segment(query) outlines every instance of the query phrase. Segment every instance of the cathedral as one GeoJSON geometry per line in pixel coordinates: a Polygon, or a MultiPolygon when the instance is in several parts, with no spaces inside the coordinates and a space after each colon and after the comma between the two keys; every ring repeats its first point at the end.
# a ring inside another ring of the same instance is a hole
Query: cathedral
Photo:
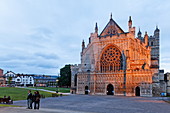
{"type": "Polygon", "coordinates": [[[135,35],[136,29],[132,25],[132,20],[129,16],[128,25],[128,31],[126,32],[113,20],[111,15],[109,21],[101,33],[98,33],[98,26],[96,22],[94,33],[91,33],[89,39],[87,46],[83,40],[82,44],[81,59],[81,64],[71,66],[72,77],[71,80],[71,93],[81,94],[102,95],[112,95],[135,96],[152,96],[157,92],[156,88],[160,85],[157,82],[159,70],[159,33],[160,31],[157,26],[155,30],[153,36],[148,36],[148,33],[146,31],[143,36],[139,28],[137,35],[135,35]]]}

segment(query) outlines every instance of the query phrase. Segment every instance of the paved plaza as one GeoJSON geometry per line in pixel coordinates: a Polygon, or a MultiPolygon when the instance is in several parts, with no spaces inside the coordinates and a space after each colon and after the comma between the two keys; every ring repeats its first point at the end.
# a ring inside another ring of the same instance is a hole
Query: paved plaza
{"type": "Polygon", "coordinates": [[[82,95],[68,95],[70,96],[56,97],[52,97],[44,99],[41,99],[41,105],[40,110],[26,109],[26,100],[18,101],[14,101],[14,105],[22,106],[24,107],[6,108],[0,108],[0,113],[28,113],[32,112],[39,113],[170,113],[170,104],[163,101],[159,98],[143,97],[138,97],[110,96],[102,96],[82,95]]]}

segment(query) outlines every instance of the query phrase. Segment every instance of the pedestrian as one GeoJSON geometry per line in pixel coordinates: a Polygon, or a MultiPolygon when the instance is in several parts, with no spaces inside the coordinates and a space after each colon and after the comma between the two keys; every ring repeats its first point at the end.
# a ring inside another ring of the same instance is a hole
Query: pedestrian
{"type": "Polygon", "coordinates": [[[40,103],[40,96],[39,91],[36,91],[35,96],[34,109],[39,109],[40,103]]]}
{"type": "Polygon", "coordinates": [[[28,91],[27,100],[27,109],[32,109],[32,95],[31,90],[28,91]]]}
{"type": "MultiPolygon", "coordinates": [[[[36,100],[36,92],[34,92],[34,94],[32,95],[32,103],[34,103],[34,106],[35,106],[35,100],[36,100]]],[[[35,107],[34,107],[35,108],[35,107]]]]}

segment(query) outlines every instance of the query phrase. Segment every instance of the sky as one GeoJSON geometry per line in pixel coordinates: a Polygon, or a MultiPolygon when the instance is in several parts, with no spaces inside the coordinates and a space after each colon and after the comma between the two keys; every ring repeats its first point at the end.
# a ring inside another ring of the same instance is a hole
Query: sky
{"type": "Polygon", "coordinates": [[[143,36],[146,30],[150,36],[151,34],[152,36],[157,24],[160,31],[160,69],[164,69],[166,72],[170,72],[170,45],[169,43],[170,39],[169,35],[170,21],[170,1],[168,0],[99,0],[0,0],[0,68],[4,70],[4,72],[8,71],[12,71],[16,73],[39,74],[58,75],[60,69],[66,64],[76,64],[80,63],[81,41],[82,43],[83,38],[87,44],[90,33],[94,32],[95,23],[97,22],[99,29],[99,34],[101,32],[109,21],[111,12],[112,12],[113,18],[117,23],[125,32],[128,31],[128,20],[129,16],[132,16],[133,25],[138,33],[139,26],[143,36]]]}

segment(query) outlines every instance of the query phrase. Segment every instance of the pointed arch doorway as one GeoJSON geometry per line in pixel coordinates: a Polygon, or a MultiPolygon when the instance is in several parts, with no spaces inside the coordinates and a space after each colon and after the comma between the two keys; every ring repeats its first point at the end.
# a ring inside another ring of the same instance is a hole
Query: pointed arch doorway
{"type": "Polygon", "coordinates": [[[88,90],[89,90],[87,85],[86,87],[85,85],[85,94],[88,95],[88,90]]]}
{"type": "Polygon", "coordinates": [[[114,88],[112,84],[108,84],[107,87],[107,95],[114,95],[114,88]]]}
{"type": "Polygon", "coordinates": [[[140,96],[140,87],[138,85],[135,89],[135,94],[136,96],[140,96]]]}

